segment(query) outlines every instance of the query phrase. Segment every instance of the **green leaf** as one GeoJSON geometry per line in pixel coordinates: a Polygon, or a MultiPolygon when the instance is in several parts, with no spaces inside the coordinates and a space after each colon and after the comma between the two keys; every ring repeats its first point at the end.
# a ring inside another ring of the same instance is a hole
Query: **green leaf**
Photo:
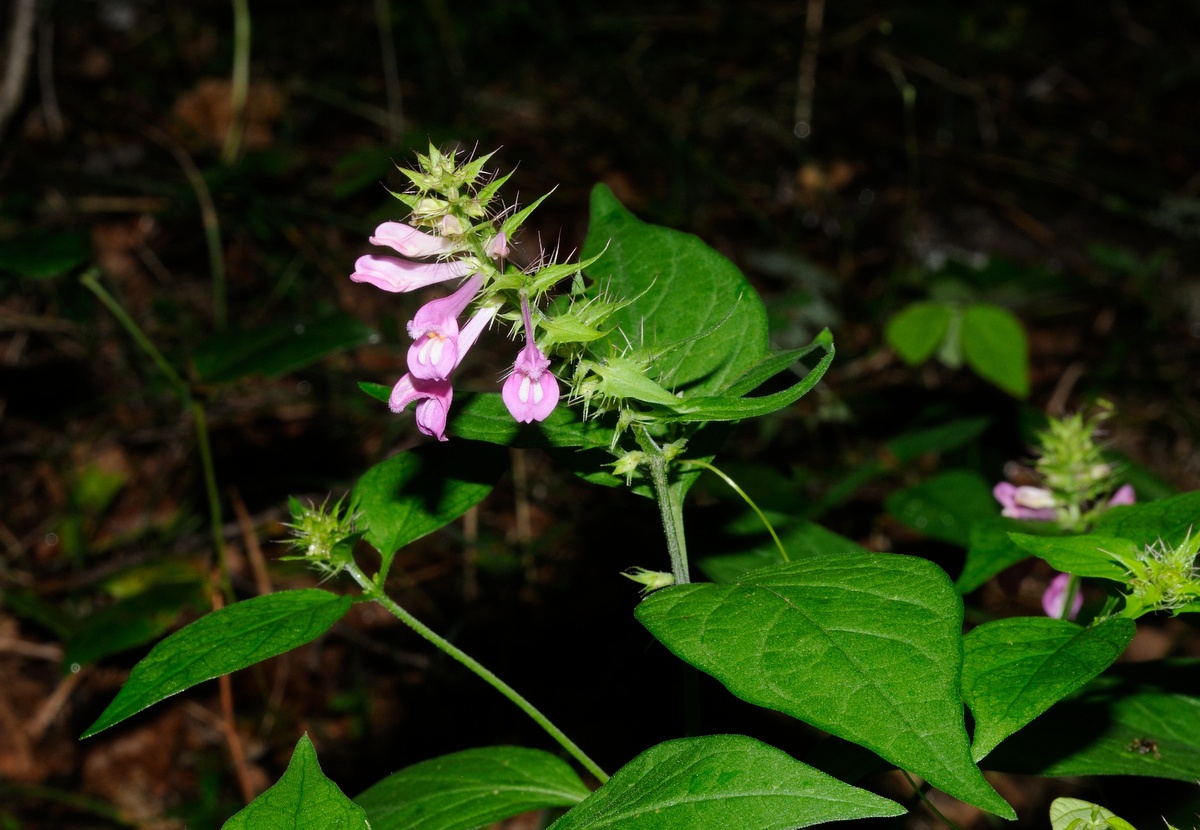
{"type": "Polygon", "coordinates": [[[636,756],[588,799],[552,824],[549,830],[728,830],[747,827],[756,830],[789,830],[837,820],[901,815],[905,810],[896,803],[837,780],[794,759],[782,751],[748,737],[733,735],[717,735],[666,741],[636,756]]]}
{"type": "Polygon", "coordinates": [[[207,614],[159,643],[136,665],[115,699],[81,737],[86,739],[156,703],[199,683],[249,666],[307,643],[324,633],[346,613],[353,600],[318,589],[303,589],[275,593],[250,599],[207,614]]]}
{"type": "Polygon", "coordinates": [[[392,457],[374,466],[359,479],[353,491],[350,510],[359,516],[359,527],[365,527],[365,539],[382,554],[386,571],[396,550],[452,522],[488,495],[507,466],[507,454],[488,444],[464,441],[453,441],[424,445],[392,457]]]}
{"type": "Polygon", "coordinates": [[[925,454],[946,452],[968,444],[978,438],[989,426],[991,419],[987,417],[973,417],[953,420],[931,428],[904,433],[887,441],[887,447],[898,463],[906,463],[914,460],[925,454]]]}
{"type": "Polygon", "coordinates": [[[391,392],[393,387],[377,383],[362,381],[357,382],[359,389],[371,397],[384,403],[389,403],[391,392]]]}
{"type": "Polygon", "coordinates": [[[201,381],[207,383],[225,383],[256,374],[276,377],[309,365],[328,355],[364,344],[378,335],[371,328],[354,317],[339,313],[307,323],[281,322],[255,331],[221,331],[198,347],[193,359],[196,371],[201,381]]]}
{"type": "Polygon", "coordinates": [[[276,784],[261,794],[224,824],[221,830],[337,830],[372,830],[364,810],[346,797],[338,787],[322,773],[314,747],[305,734],[299,741],[286,771],[276,784]]]}
{"type": "Polygon", "coordinates": [[[471,830],[489,825],[528,811],[575,805],[587,797],[590,792],[567,763],[547,752],[511,746],[498,746],[466,750],[419,763],[401,770],[378,782],[354,799],[365,810],[373,830],[471,830]]]}
{"type": "Polygon", "coordinates": [[[719,679],[737,698],[785,713],[868,748],[890,762],[918,774],[952,796],[1010,818],[1013,811],[987,783],[971,759],[958,683],[962,662],[962,602],[942,570],[926,559],[886,554],[845,554],[834,557],[819,557],[753,571],[729,585],[693,584],[664,589],[649,596],[637,608],[637,618],[678,657],[719,679]]]}
{"type": "Polygon", "coordinates": [[[520,424],[513,419],[499,393],[472,393],[457,398],[450,414],[448,432],[458,437],[500,445],[529,448],[608,448],[612,438],[612,427],[606,427],[597,420],[583,421],[577,408],[560,405],[543,421],[537,424],[520,424]]]}
{"type": "Polygon", "coordinates": [[[832,334],[826,328],[813,339],[809,345],[798,349],[772,353],[746,371],[722,391],[729,396],[742,396],[753,391],[761,384],[792,366],[802,358],[819,348],[828,352],[833,346],[832,334]]]}
{"type": "Polygon", "coordinates": [[[925,362],[934,352],[945,336],[951,321],[951,309],[943,303],[933,302],[918,302],[907,307],[891,318],[885,328],[884,339],[908,365],[914,366],[925,362]]]}
{"type": "Polygon", "coordinates": [[[76,625],[64,644],[63,662],[64,668],[92,663],[110,655],[150,642],[174,624],[180,613],[186,607],[201,608],[203,595],[197,582],[158,586],[141,594],[119,601],[83,619],[76,625]]]}
{"type": "Polygon", "coordinates": [[[971,753],[977,761],[992,751],[998,744],[1063,698],[1080,688],[1113,663],[1124,651],[1136,631],[1136,625],[1129,619],[1113,618],[1088,629],[1066,621],[1035,617],[1018,617],[991,622],[975,628],[964,639],[964,661],[962,673],[962,695],[977,721],[971,753]]]}
{"type": "Polygon", "coordinates": [[[971,526],[977,522],[992,519],[998,516],[1000,508],[992,494],[990,485],[977,473],[964,470],[951,470],[940,474],[922,483],[893,493],[886,500],[887,512],[902,523],[934,538],[964,546],[968,545],[971,526]]]}
{"type": "Polygon", "coordinates": [[[87,233],[68,231],[52,231],[37,230],[26,232],[0,241],[0,271],[7,271],[35,279],[45,279],[55,277],[67,272],[87,261],[91,256],[90,242],[87,233]]]}
{"type": "Polygon", "coordinates": [[[1098,775],[1141,775],[1193,782],[1200,777],[1200,698],[1194,695],[1200,687],[1200,660],[1179,660],[1154,663],[1118,664],[1094,680],[1075,697],[1056,704],[1033,724],[1004,741],[986,760],[990,769],[1026,774],[1057,776],[1098,775]]]}
{"type": "Polygon", "coordinates": [[[592,191],[590,225],[581,258],[603,255],[588,271],[602,289],[631,302],[609,317],[610,333],[592,344],[592,353],[604,358],[624,351],[629,344],[662,354],[655,364],[660,381],[687,395],[715,395],[767,355],[767,314],[757,294],[735,265],[693,235],[641,222],[621,204],[605,185],[598,185],[592,191]]]}
{"type": "Polygon", "coordinates": [[[1178,544],[1197,523],[1200,516],[1200,491],[1193,491],[1168,498],[1142,504],[1110,508],[1102,515],[1094,528],[1095,532],[1131,540],[1139,546],[1145,546],[1161,539],[1170,544],[1178,544]]]}
{"type": "Polygon", "coordinates": [[[1009,533],[1011,540],[1025,551],[1044,560],[1057,570],[1083,577],[1095,577],[1125,582],[1129,571],[1120,562],[1136,562],[1139,547],[1128,539],[1097,535],[1043,536],[1009,533]]]}
{"type": "Polygon", "coordinates": [[[1134,830],[1133,826],[1110,811],[1098,805],[1075,798],[1059,797],[1051,803],[1049,814],[1053,830],[1134,830]]]}
{"type": "Polygon", "coordinates": [[[1015,530],[1037,533],[1057,534],[1061,532],[1055,523],[1017,520],[996,515],[990,519],[975,521],[969,527],[967,553],[963,570],[955,583],[957,589],[964,594],[969,593],[1009,567],[1030,557],[1030,553],[1013,542],[1009,534],[1015,530]]]}
{"type": "Polygon", "coordinates": [[[1029,350],[1025,332],[1019,320],[1004,308],[986,304],[979,304],[968,307],[963,313],[961,324],[961,342],[966,363],[981,377],[1015,397],[1023,399],[1029,396],[1029,350]]]}

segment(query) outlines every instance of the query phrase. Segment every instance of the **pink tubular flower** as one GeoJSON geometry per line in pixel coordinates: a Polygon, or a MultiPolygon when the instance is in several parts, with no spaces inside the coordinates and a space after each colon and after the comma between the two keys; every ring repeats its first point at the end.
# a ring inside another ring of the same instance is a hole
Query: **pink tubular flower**
{"type": "MultiPolygon", "coordinates": [[[[389,408],[396,413],[402,412],[409,404],[416,402],[415,418],[418,429],[424,434],[435,437],[440,441],[448,440],[445,434],[449,411],[453,397],[453,387],[448,379],[429,379],[417,378],[410,373],[405,375],[395,384],[389,400],[389,408]]],[[[454,369],[498,310],[494,307],[485,307],[476,312],[459,333],[454,369]]]]}
{"type": "Polygon", "coordinates": [[[350,277],[353,281],[370,284],[383,290],[395,293],[407,292],[433,284],[464,276],[470,272],[471,266],[464,261],[441,262],[419,262],[388,256],[366,255],[356,260],[354,273],[350,277]]]}
{"type": "Polygon", "coordinates": [[[548,370],[549,360],[535,344],[528,300],[522,296],[522,307],[527,340],[525,345],[517,355],[513,371],[502,386],[502,398],[511,415],[520,423],[545,420],[556,407],[560,393],[557,379],[548,370]]]}
{"type": "Polygon", "coordinates": [[[479,291],[483,282],[482,276],[476,273],[451,295],[431,301],[420,308],[408,324],[408,331],[414,342],[408,352],[407,360],[410,372],[416,378],[431,380],[446,380],[460,360],[458,317],[479,291]]]}
{"type": "MultiPolygon", "coordinates": [[[[1059,573],[1051,582],[1042,597],[1042,606],[1047,616],[1057,619],[1062,619],[1071,577],[1065,573],[1059,573]]],[[[1066,619],[1074,620],[1079,614],[1083,604],[1082,592],[1076,591],[1069,614],[1067,614],[1066,619]]]]}
{"type": "Polygon", "coordinates": [[[1129,484],[1124,484],[1113,494],[1108,503],[1108,507],[1122,506],[1126,506],[1135,504],[1136,496],[1133,486],[1129,484]]]}
{"type": "Polygon", "coordinates": [[[490,258],[497,259],[501,259],[505,258],[509,255],[510,250],[507,244],[507,235],[503,232],[499,232],[487,245],[485,251],[490,258]]]}
{"type": "Polygon", "coordinates": [[[389,246],[406,257],[424,257],[450,253],[454,247],[453,242],[448,238],[425,233],[404,223],[394,222],[386,222],[378,226],[374,235],[370,239],[371,244],[389,246]]]}
{"type": "Polygon", "coordinates": [[[1011,518],[1033,520],[1054,520],[1057,516],[1052,496],[1048,491],[1041,488],[1026,486],[1019,487],[1007,482],[999,482],[993,489],[993,495],[1003,507],[1002,515],[1011,518]]]}

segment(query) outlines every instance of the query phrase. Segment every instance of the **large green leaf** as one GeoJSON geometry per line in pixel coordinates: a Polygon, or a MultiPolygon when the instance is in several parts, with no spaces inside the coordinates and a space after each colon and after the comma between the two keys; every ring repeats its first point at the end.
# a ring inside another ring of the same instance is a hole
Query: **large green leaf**
{"type": "Polygon", "coordinates": [[[664,589],[649,596],[637,609],[637,618],[676,655],[720,680],[735,695],[751,703],[781,711],[868,748],[894,764],[917,773],[950,795],[1010,818],[1013,811],[985,781],[971,758],[960,694],[962,602],[942,570],[926,559],[886,554],[845,554],[834,557],[819,557],[749,572],[730,585],[694,584],[664,589]]]}
{"type": "Polygon", "coordinates": [[[64,668],[92,663],[105,657],[149,642],[171,627],[183,609],[200,607],[203,595],[197,582],[162,585],[129,598],[120,600],[87,617],[76,624],[64,644],[63,662],[64,668]]]}
{"type": "Polygon", "coordinates": [[[256,374],[274,377],[304,367],[328,355],[364,344],[377,335],[369,326],[349,315],[339,313],[310,322],[287,321],[248,331],[221,331],[198,347],[192,359],[198,375],[204,383],[223,383],[256,374]]]}
{"type": "Polygon", "coordinates": [[[1200,696],[1200,660],[1183,660],[1158,663],[1121,664],[1112,668],[1086,686],[1076,697],[1059,702],[1028,727],[1004,741],[987,759],[987,767],[1003,771],[1054,776],[1101,775],[1141,775],[1193,782],[1200,777],[1200,696]]]}
{"type": "Polygon", "coordinates": [[[589,795],[589,790],[565,762],[543,751],[511,746],[497,746],[466,750],[415,764],[384,778],[356,797],[355,802],[364,808],[374,830],[473,830],[528,811],[577,804],[589,795]]]}
{"type": "Polygon", "coordinates": [[[450,523],[488,495],[507,466],[507,455],[502,449],[486,443],[463,441],[427,444],[394,456],[372,467],[357,482],[352,495],[351,510],[359,516],[360,526],[365,528],[365,539],[383,555],[385,571],[396,551],[402,547],[450,523]]]}
{"type": "Polygon", "coordinates": [[[1043,559],[1057,570],[1080,576],[1103,578],[1123,582],[1129,571],[1120,562],[1135,562],[1138,554],[1137,545],[1128,539],[1097,535],[1041,536],[1013,533],[1009,535],[1014,543],[1029,553],[1043,559]]]}
{"type": "Polygon", "coordinates": [[[896,816],[905,811],[896,803],[842,782],[789,757],[785,752],[747,737],[730,734],[666,741],[636,756],[588,799],[552,824],[550,830],[730,830],[737,827],[758,830],[789,830],[832,821],[871,817],[896,816]]]}
{"type": "Polygon", "coordinates": [[[968,365],[980,376],[1017,398],[1026,398],[1029,394],[1029,351],[1027,339],[1020,321],[1005,309],[987,304],[976,304],[964,310],[961,320],[961,339],[963,354],[968,365]]]}
{"type": "Polygon", "coordinates": [[[199,683],[249,666],[307,643],[324,633],[345,614],[352,602],[352,598],[317,589],[303,589],[275,593],[243,601],[206,615],[160,642],[136,665],[115,699],[81,737],[89,737],[141,711],[151,705],[199,683]]]}
{"type": "Polygon", "coordinates": [[[1141,504],[1111,508],[1102,515],[1094,529],[1096,533],[1125,538],[1144,546],[1161,539],[1170,544],[1178,544],[1197,523],[1200,516],[1200,491],[1194,491],[1156,501],[1141,504]]]}
{"type": "Polygon", "coordinates": [[[915,366],[922,363],[932,355],[948,331],[952,313],[950,308],[942,302],[919,302],[908,306],[890,319],[885,327],[884,336],[886,341],[907,364],[915,366]]]}
{"type": "Polygon", "coordinates": [[[1074,798],[1061,797],[1055,799],[1051,804],[1049,812],[1051,823],[1051,830],[1136,830],[1131,824],[1100,805],[1074,798]]]}
{"type": "Polygon", "coordinates": [[[992,494],[991,487],[978,473],[965,470],[951,470],[939,474],[924,482],[891,494],[886,501],[887,512],[906,525],[934,538],[965,546],[969,543],[970,528],[975,522],[990,520],[999,514],[1000,508],[992,494]]]}
{"type": "Polygon", "coordinates": [[[654,364],[659,381],[686,395],[715,395],[767,355],[767,316],[757,293],[734,264],[693,235],[644,223],[627,210],[603,184],[592,190],[589,228],[581,258],[604,255],[587,271],[611,296],[632,301],[609,318],[610,334],[591,344],[593,354],[603,358],[624,351],[630,344],[662,354],[654,364]]]}
{"type": "Polygon", "coordinates": [[[276,784],[261,794],[224,824],[221,830],[327,830],[372,830],[364,810],[346,797],[338,787],[322,773],[314,747],[305,734],[299,741],[286,771],[276,784]]]}
{"type": "MultiPolygon", "coordinates": [[[[867,553],[865,549],[851,540],[803,518],[776,523],[775,527],[785,550],[792,561],[814,556],[837,555],[848,553],[867,553]]],[[[730,583],[753,569],[784,563],[774,540],[764,533],[753,547],[736,552],[707,557],[696,562],[699,569],[714,582],[730,583]]],[[[759,521],[756,515],[753,520],[759,521]]]]}
{"type": "Polygon", "coordinates": [[[975,628],[964,639],[964,661],[962,673],[962,693],[977,722],[971,752],[977,761],[990,753],[998,744],[1060,700],[1084,685],[1113,663],[1123,652],[1137,628],[1129,619],[1113,618],[1088,629],[1067,621],[1035,617],[1020,617],[995,621],[975,628]]]}
{"type": "Polygon", "coordinates": [[[914,460],[924,454],[936,452],[947,452],[969,443],[978,438],[990,424],[991,419],[986,417],[972,417],[952,420],[933,427],[902,433],[889,440],[886,444],[887,449],[894,457],[897,462],[904,463],[914,460]]]}

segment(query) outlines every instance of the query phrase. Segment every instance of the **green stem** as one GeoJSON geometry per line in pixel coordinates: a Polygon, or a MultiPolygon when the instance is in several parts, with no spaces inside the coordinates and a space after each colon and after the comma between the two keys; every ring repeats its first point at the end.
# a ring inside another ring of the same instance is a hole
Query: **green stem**
{"type": "Polygon", "coordinates": [[[710,463],[697,459],[687,459],[680,462],[686,465],[697,466],[710,471],[719,477],[747,503],[761,520],[773,539],[784,562],[790,562],[790,558],[771,522],[757,505],[733,479],[710,463]]]}
{"type": "Polygon", "coordinates": [[[193,397],[187,383],[171,365],[143,331],[119,303],[97,280],[99,269],[91,268],[81,278],[81,283],[93,293],[114,316],[142,351],[150,357],[165,377],[183,406],[189,409],[193,417],[204,476],[214,546],[217,554],[222,590],[228,601],[233,602],[233,597],[222,530],[223,523],[205,413],[202,404],[193,397]]]}
{"type": "Polygon", "coordinates": [[[241,154],[245,128],[249,81],[251,36],[251,18],[248,0],[232,0],[234,19],[234,44],[233,65],[231,81],[231,119],[222,153],[222,161],[227,164],[233,164],[241,154]]]}
{"type": "Polygon", "coordinates": [[[193,400],[191,406],[204,475],[206,493],[209,507],[210,523],[213,542],[216,551],[222,591],[228,603],[232,603],[234,599],[228,564],[228,558],[223,536],[223,520],[220,505],[220,499],[204,409],[200,402],[193,400]]]}
{"type": "Polygon", "coordinates": [[[366,597],[380,604],[419,635],[482,679],[520,709],[538,724],[567,752],[603,784],[610,777],[541,712],[522,696],[493,673],[473,658],[436,633],[389,597],[380,586],[366,576],[354,563],[345,568],[362,589],[366,597]]]}
{"type": "Polygon", "coordinates": [[[677,492],[670,485],[668,473],[668,462],[662,451],[647,432],[643,429],[637,432],[637,441],[648,457],[647,462],[664,529],[675,585],[690,584],[690,578],[681,501],[677,492]]]}
{"type": "Polygon", "coordinates": [[[80,279],[81,283],[93,293],[108,309],[137,344],[153,361],[166,378],[183,405],[189,405],[192,401],[191,393],[188,385],[118,302],[98,281],[99,269],[94,267],[88,270],[80,279]]]}

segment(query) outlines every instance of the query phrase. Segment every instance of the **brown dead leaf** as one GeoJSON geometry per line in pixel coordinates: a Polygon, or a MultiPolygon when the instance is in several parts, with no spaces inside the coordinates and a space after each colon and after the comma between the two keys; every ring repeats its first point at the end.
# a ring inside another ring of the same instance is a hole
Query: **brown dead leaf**
{"type": "MultiPolygon", "coordinates": [[[[224,143],[232,118],[231,83],[228,79],[210,78],[201,81],[191,90],[177,99],[173,109],[173,115],[180,129],[184,143],[192,147],[220,148],[224,143]]],[[[273,143],[273,126],[283,112],[284,96],[280,89],[269,81],[250,83],[246,107],[246,120],[243,146],[247,149],[264,149],[273,143]]]]}

